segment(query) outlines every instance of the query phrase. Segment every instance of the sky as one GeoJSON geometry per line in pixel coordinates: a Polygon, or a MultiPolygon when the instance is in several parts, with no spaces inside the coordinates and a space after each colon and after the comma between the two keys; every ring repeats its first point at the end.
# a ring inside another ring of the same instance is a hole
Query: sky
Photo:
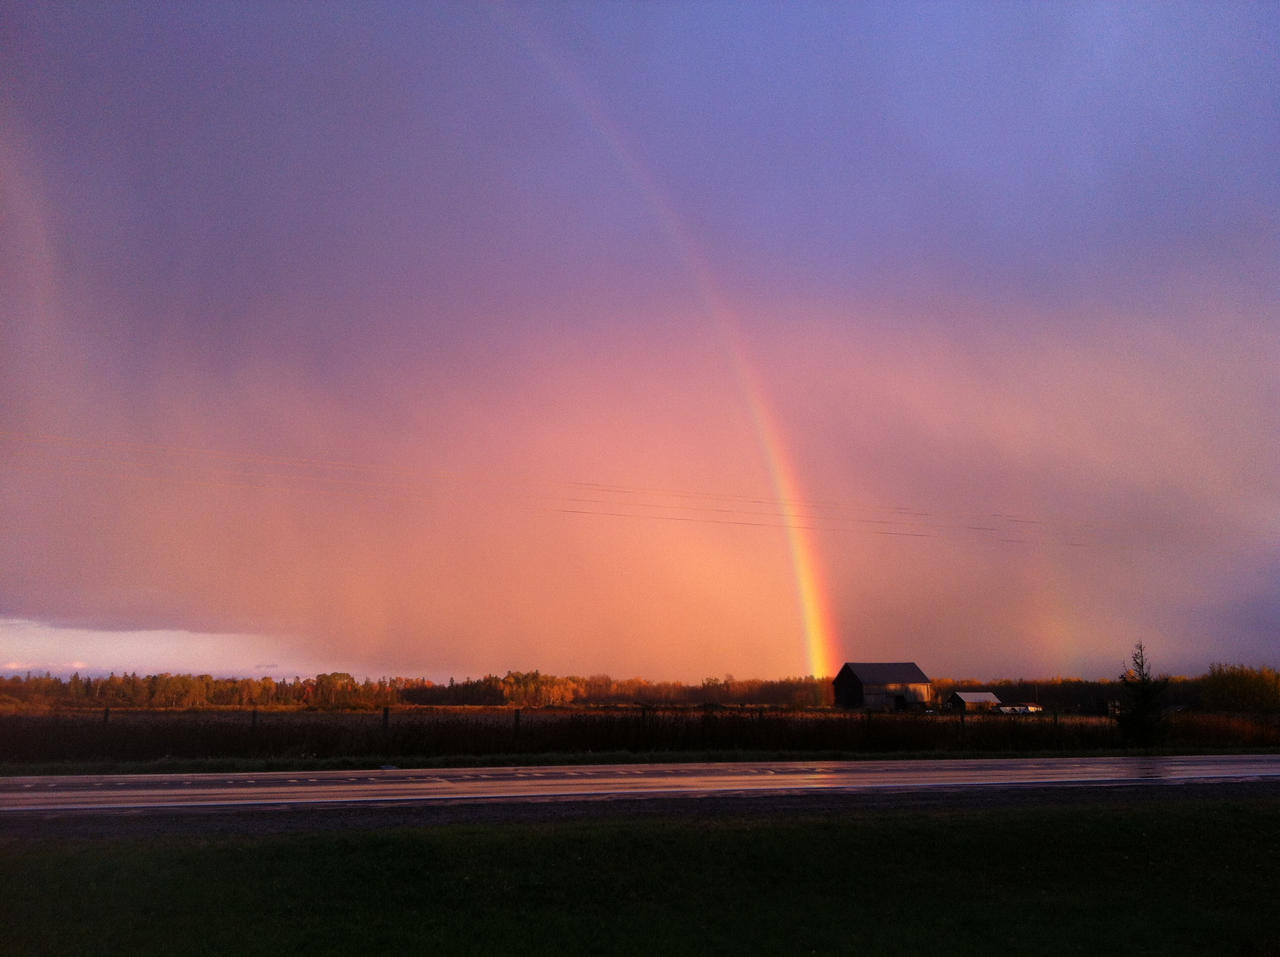
{"type": "Polygon", "coordinates": [[[842,661],[915,660],[931,677],[1115,677],[1140,641],[1158,671],[1199,675],[1215,662],[1276,666],[1280,641],[1280,6],[1261,3],[291,3],[0,3],[0,670],[464,677],[511,670],[676,680],[834,674],[842,661]]]}

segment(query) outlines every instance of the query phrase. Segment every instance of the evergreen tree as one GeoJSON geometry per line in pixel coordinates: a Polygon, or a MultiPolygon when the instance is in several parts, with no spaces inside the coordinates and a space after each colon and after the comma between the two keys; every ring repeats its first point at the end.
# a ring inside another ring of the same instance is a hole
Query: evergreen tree
{"type": "Polygon", "coordinates": [[[1137,642],[1132,652],[1129,666],[1120,676],[1127,704],[1118,717],[1122,733],[1127,742],[1142,747],[1149,747],[1163,740],[1166,729],[1163,712],[1163,697],[1169,683],[1168,677],[1154,678],[1143,642],[1137,642]]]}

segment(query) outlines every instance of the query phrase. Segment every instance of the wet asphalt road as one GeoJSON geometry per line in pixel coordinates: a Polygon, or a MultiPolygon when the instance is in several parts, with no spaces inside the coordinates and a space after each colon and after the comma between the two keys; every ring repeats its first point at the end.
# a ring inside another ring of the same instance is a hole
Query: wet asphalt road
{"type": "Polygon", "coordinates": [[[404,807],[438,804],[459,805],[775,796],[905,794],[1023,789],[1146,787],[1257,782],[1280,783],[1280,755],[1239,755],[822,762],[760,762],[697,764],[598,765],[421,770],[386,768],[372,771],[276,772],[267,773],[55,776],[0,778],[0,821],[13,815],[112,812],[146,814],[196,809],[404,807]]]}

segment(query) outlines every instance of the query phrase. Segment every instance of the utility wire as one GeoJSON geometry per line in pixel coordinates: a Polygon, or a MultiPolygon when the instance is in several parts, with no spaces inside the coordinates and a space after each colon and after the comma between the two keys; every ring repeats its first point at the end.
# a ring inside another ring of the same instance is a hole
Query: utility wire
{"type": "Polygon", "coordinates": [[[204,486],[295,493],[355,492],[406,500],[437,501],[447,489],[480,492],[487,486],[494,492],[488,498],[564,514],[624,519],[871,534],[909,538],[933,538],[945,534],[1007,544],[1025,543],[1031,539],[1081,545],[1092,529],[1088,524],[1052,523],[1002,512],[948,514],[907,506],[885,506],[829,501],[770,498],[764,496],[588,481],[535,480],[506,474],[487,479],[439,470],[422,470],[329,457],[289,456],[132,441],[89,440],[56,434],[0,429],[0,439],[20,455],[5,455],[4,467],[40,471],[40,457],[61,460],[63,472],[89,476],[103,475],[204,486]]]}

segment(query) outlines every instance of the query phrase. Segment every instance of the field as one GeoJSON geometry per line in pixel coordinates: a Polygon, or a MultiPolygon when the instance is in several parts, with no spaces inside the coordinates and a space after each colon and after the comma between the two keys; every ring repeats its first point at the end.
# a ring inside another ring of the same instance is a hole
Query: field
{"type": "MultiPolygon", "coordinates": [[[[244,766],[271,767],[396,764],[413,767],[473,760],[593,760],[678,759],[691,756],[751,757],[788,754],[809,755],[1102,752],[1123,747],[1116,722],[1104,717],[1041,715],[957,717],[953,715],[852,713],[833,710],[792,711],[760,708],[600,709],[418,708],[365,712],[212,710],[206,711],[102,710],[30,715],[0,715],[0,773],[34,773],[72,764],[82,768],[161,769],[244,766]]],[[[1280,747],[1280,724],[1274,716],[1249,718],[1200,713],[1171,715],[1165,744],[1177,750],[1280,747]]]]}
{"type": "Polygon", "coordinates": [[[756,815],[691,810],[692,817],[596,818],[237,837],[0,838],[0,919],[8,954],[548,954],[991,954],[1280,954],[1280,931],[1274,921],[1274,889],[1280,885],[1280,808],[1274,797],[1156,800],[1133,797],[1109,804],[797,813],[756,815]]]}
{"type": "MultiPolygon", "coordinates": [[[[292,818],[261,811],[252,823],[225,815],[214,825],[156,826],[147,818],[88,818],[72,827],[0,828],[0,917],[6,954],[646,954],[991,954],[1233,954],[1280,957],[1280,935],[1270,919],[1280,875],[1280,800],[1274,788],[1261,792],[1207,787],[1110,798],[1100,803],[1075,795],[1050,804],[987,804],[940,798],[934,805],[793,803],[761,810],[740,802],[683,801],[678,812],[652,801],[584,814],[492,808],[479,816],[391,817],[322,828],[315,814],[292,818]]],[[[1114,751],[1122,747],[1114,721],[1102,717],[897,715],[757,709],[586,709],[424,708],[360,713],[305,711],[112,711],[0,716],[0,755],[9,774],[57,770],[190,768],[503,762],[759,757],[771,753],[835,756],[1114,751]]],[[[1208,714],[1172,715],[1168,729],[1169,747],[1275,747],[1275,722],[1208,714]]]]}

